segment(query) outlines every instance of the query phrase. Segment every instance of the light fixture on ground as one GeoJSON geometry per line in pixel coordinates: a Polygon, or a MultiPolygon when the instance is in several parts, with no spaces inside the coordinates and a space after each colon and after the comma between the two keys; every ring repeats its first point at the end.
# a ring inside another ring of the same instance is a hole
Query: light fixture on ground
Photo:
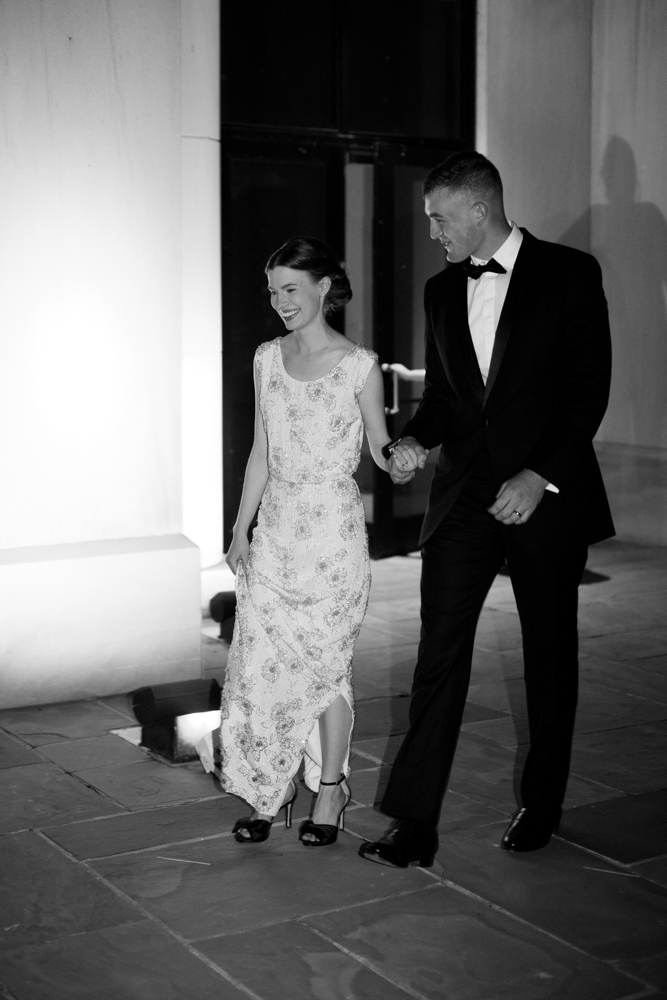
{"type": "Polygon", "coordinates": [[[137,689],[129,695],[134,715],[142,727],[141,745],[172,762],[182,762],[199,759],[195,744],[219,725],[221,688],[217,680],[212,678],[170,683],[137,689]]]}

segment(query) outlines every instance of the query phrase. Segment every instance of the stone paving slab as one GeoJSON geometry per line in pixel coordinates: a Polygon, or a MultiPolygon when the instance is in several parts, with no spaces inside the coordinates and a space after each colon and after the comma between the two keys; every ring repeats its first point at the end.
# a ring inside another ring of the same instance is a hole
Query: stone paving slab
{"type": "Polygon", "coordinates": [[[667,705],[667,655],[662,664],[656,664],[654,670],[652,658],[631,662],[625,661],[621,662],[600,658],[592,655],[580,658],[580,676],[582,681],[591,683],[600,687],[604,686],[644,699],[648,699],[667,705]]]}
{"type": "Polygon", "coordinates": [[[2,838],[2,865],[0,869],[0,953],[23,946],[126,923],[136,918],[135,909],[97,879],[82,866],[68,859],[55,847],[33,832],[27,832],[2,838]]]}
{"type": "Polygon", "coordinates": [[[392,595],[380,601],[374,596],[373,602],[369,607],[366,620],[370,617],[371,622],[376,621],[393,623],[418,620],[420,613],[420,600],[418,586],[410,595],[395,597],[395,587],[392,595]]]}
{"type": "Polygon", "coordinates": [[[611,636],[624,632],[640,632],[653,629],[661,623],[656,620],[656,615],[651,613],[650,602],[635,601],[630,605],[629,601],[600,600],[600,590],[594,595],[589,595],[581,602],[579,616],[579,639],[603,636],[611,636]]]}
{"type": "Polygon", "coordinates": [[[191,951],[149,920],[64,938],[39,946],[33,946],[8,952],[3,957],[2,982],[16,1000],[247,1000],[247,993],[238,989],[191,951]]]}
{"type": "Polygon", "coordinates": [[[458,1000],[613,1000],[628,997],[637,992],[637,984],[622,974],[590,958],[530,926],[450,888],[437,886],[356,907],[344,912],[332,912],[304,918],[303,922],[365,961],[394,982],[429,1000],[454,997],[458,1000]]]}
{"type": "Polygon", "coordinates": [[[76,778],[66,774],[57,765],[44,763],[28,765],[0,770],[0,834],[96,817],[112,815],[121,811],[121,807],[105,798],[76,778]]]}
{"type": "Polygon", "coordinates": [[[595,780],[629,794],[663,788],[667,783],[667,722],[654,722],[598,733],[574,735],[571,770],[579,775],[595,780]]]}
{"type": "Polygon", "coordinates": [[[475,827],[452,833],[439,856],[446,878],[594,956],[602,960],[632,961],[662,953],[667,933],[667,891],[652,882],[631,877],[621,869],[556,837],[541,851],[515,855],[498,848],[504,826],[498,824],[475,827]]]}
{"type": "Polygon", "coordinates": [[[559,834],[571,842],[598,852],[625,864],[629,864],[667,854],[667,788],[658,791],[619,797],[569,810],[564,814],[559,834]]]}
{"type": "Polygon", "coordinates": [[[593,655],[618,661],[631,660],[638,660],[667,655],[667,628],[658,628],[639,631],[630,631],[609,635],[601,635],[593,637],[583,636],[580,642],[580,648],[583,653],[589,652],[593,655]]]}
{"type": "Polygon", "coordinates": [[[40,746],[40,753],[69,772],[79,772],[89,768],[144,761],[149,757],[145,749],[132,745],[115,735],[108,735],[93,738],[63,742],[40,746]]]}
{"type": "Polygon", "coordinates": [[[183,766],[170,766],[163,762],[151,759],[129,764],[87,769],[77,772],[78,778],[127,808],[141,808],[190,799],[210,797],[215,788],[211,775],[205,773],[199,765],[194,769],[183,766]]]}
{"type": "Polygon", "coordinates": [[[411,691],[416,655],[409,660],[396,666],[392,671],[391,680],[387,678],[386,674],[379,669],[374,675],[369,671],[362,674],[359,669],[353,668],[353,685],[355,700],[368,699],[388,695],[394,697],[399,697],[409,695],[411,691]]]}
{"type": "Polygon", "coordinates": [[[637,873],[648,879],[657,883],[667,888],[667,856],[659,859],[646,862],[641,862],[633,865],[632,871],[637,873]]]}
{"type": "Polygon", "coordinates": [[[498,611],[491,607],[485,607],[481,615],[478,624],[475,637],[475,646],[480,649],[489,650],[494,652],[520,649],[522,645],[521,631],[518,614],[504,611],[498,611]]]}
{"type": "Polygon", "coordinates": [[[297,829],[274,828],[268,841],[258,844],[239,844],[230,836],[183,846],[176,850],[156,850],[90,862],[92,867],[173,930],[190,941],[261,927],[334,907],[345,907],[421,885],[426,875],[414,868],[399,872],[366,862],[357,855],[359,840],[341,833],[335,845],[325,848],[305,848],[297,839],[297,829]],[[158,855],[173,857],[200,864],[161,860],[158,855]]]}
{"type": "Polygon", "coordinates": [[[355,742],[381,736],[403,734],[407,731],[410,697],[406,695],[398,697],[385,697],[367,698],[356,701],[355,710],[355,720],[353,738],[355,742]]]}
{"type": "MultiPolygon", "coordinates": [[[[449,828],[449,824],[454,824],[453,828],[478,820],[490,822],[498,819],[498,812],[488,805],[478,802],[467,796],[450,790],[446,795],[443,806],[440,829],[444,830],[449,828]]],[[[379,805],[390,773],[390,768],[386,766],[355,769],[350,777],[350,783],[353,801],[369,807],[379,805]]],[[[386,827],[391,819],[382,814],[381,819],[386,827]]]]}
{"type": "Polygon", "coordinates": [[[655,989],[660,990],[659,994],[652,991],[649,995],[649,1000],[663,1000],[667,994],[667,951],[658,955],[630,962],[621,962],[616,965],[619,970],[637,978],[639,981],[650,984],[655,989]]]}
{"type": "MultiPolygon", "coordinates": [[[[410,696],[399,697],[368,698],[357,701],[355,707],[355,722],[353,736],[354,741],[364,740],[401,734],[405,734],[409,727],[409,716],[410,696]]],[[[506,713],[484,705],[479,705],[472,702],[466,702],[463,720],[464,724],[502,718],[507,718],[506,713]]]]}
{"type": "Polygon", "coordinates": [[[449,784],[450,789],[492,806],[502,809],[507,815],[516,809],[514,770],[516,766],[516,753],[466,731],[461,733],[458,743],[449,784]]]}
{"type": "Polygon", "coordinates": [[[375,623],[362,625],[359,636],[355,644],[355,655],[370,650],[386,649],[396,652],[414,647],[419,641],[419,624],[414,622],[410,628],[396,627],[396,630],[391,630],[388,624],[377,619],[375,623]]]}
{"type": "MultiPolygon", "coordinates": [[[[489,650],[475,644],[473,652],[471,684],[482,680],[487,681],[491,679],[503,679],[507,682],[511,677],[523,682],[524,667],[522,650],[518,648],[506,650],[489,650]]],[[[473,700],[481,703],[481,699],[469,695],[473,700]]],[[[504,705],[495,705],[498,709],[503,709],[504,705]]]]}
{"type": "MultiPolygon", "coordinates": [[[[485,825],[498,822],[499,816],[498,810],[453,792],[449,792],[446,796],[439,824],[440,842],[441,851],[446,849],[447,836],[457,830],[464,830],[476,825],[485,825]]],[[[381,837],[391,822],[391,818],[383,814],[371,805],[366,805],[360,809],[351,809],[346,812],[345,829],[360,839],[373,840],[381,837]]],[[[355,773],[353,793],[355,798],[359,775],[355,773]]]]}
{"type": "Polygon", "coordinates": [[[633,590],[629,592],[617,592],[606,595],[605,600],[608,604],[620,617],[637,612],[644,616],[650,616],[653,625],[663,627],[667,626],[667,581],[654,578],[654,587],[649,590],[643,590],[638,594],[633,590]]]}
{"type": "Polygon", "coordinates": [[[361,758],[371,758],[379,763],[392,764],[403,740],[403,734],[394,736],[387,736],[364,740],[354,740],[353,745],[354,750],[359,754],[361,758]]]}
{"type": "Polygon", "coordinates": [[[483,675],[473,667],[470,686],[468,692],[468,697],[471,702],[498,711],[498,718],[503,714],[515,714],[519,717],[525,713],[525,686],[523,678],[523,664],[514,676],[505,677],[498,665],[494,665],[491,670],[486,670],[483,675]]]}
{"type": "Polygon", "coordinates": [[[0,769],[9,768],[36,763],[44,763],[44,759],[32,750],[27,747],[16,740],[0,734],[0,769]]]}
{"type": "Polygon", "coordinates": [[[349,783],[352,795],[352,801],[367,806],[373,806],[382,796],[390,771],[389,766],[373,766],[368,760],[364,761],[359,758],[357,765],[352,772],[349,783]]]}
{"type": "MultiPolygon", "coordinates": [[[[107,818],[102,822],[85,822],[43,829],[45,835],[80,860],[103,858],[165,845],[181,844],[221,836],[229,836],[237,819],[249,813],[249,806],[235,796],[221,793],[212,799],[182,802],[169,806],[129,813],[107,818]]],[[[311,792],[299,783],[299,794],[294,809],[292,820],[294,825],[309,817],[312,803],[311,792]]],[[[276,829],[284,824],[284,811],[274,823],[276,829]]]]}
{"type": "MultiPolygon", "coordinates": [[[[667,720],[667,704],[613,690],[585,679],[580,682],[575,734],[600,732],[606,730],[615,730],[648,722],[667,720]]],[[[506,747],[515,747],[518,742],[529,743],[529,736],[525,701],[511,717],[499,713],[481,721],[464,719],[468,731],[495,741],[506,747]]]]}
{"type": "MultiPolygon", "coordinates": [[[[518,785],[522,761],[514,750],[503,747],[488,739],[469,733],[466,725],[460,735],[449,784],[449,790],[468,796],[475,801],[485,803],[508,816],[517,808],[518,785]]],[[[568,808],[596,801],[602,801],[623,794],[621,789],[581,775],[571,774],[568,783],[565,804],[568,808]]],[[[354,745],[358,753],[359,769],[367,769],[369,760],[391,764],[395,758],[402,740],[402,736],[360,741],[354,745]]]]}
{"type": "Polygon", "coordinates": [[[357,1000],[404,1000],[414,994],[406,992],[306,926],[296,921],[289,922],[197,943],[198,949],[265,1000],[292,1000],[350,998],[357,1000]]]}
{"type": "MultiPolygon", "coordinates": [[[[357,853],[362,842],[366,840],[371,841],[375,840],[382,836],[392,820],[369,805],[348,811],[345,821],[346,832],[357,839],[357,853]]],[[[369,865],[372,863],[364,862],[369,865]]]]}
{"type": "Polygon", "coordinates": [[[230,831],[234,821],[242,815],[243,807],[236,797],[219,794],[215,798],[119,815],[100,821],[84,822],[44,829],[43,833],[80,860],[110,856],[166,844],[181,842],[203,837],[220,835],[230,831]]]}
{"type": "Polygon", "coordinates": [[[80,701],[42,706],[11,709],[0,712],[0,727],[5,729],[19,736],[32,746],[54,743],[58,741],[82,739],[105,734],[111,729],[118,728],[122,721],[118,713],[108,706],[98,701],[80,701]]]}

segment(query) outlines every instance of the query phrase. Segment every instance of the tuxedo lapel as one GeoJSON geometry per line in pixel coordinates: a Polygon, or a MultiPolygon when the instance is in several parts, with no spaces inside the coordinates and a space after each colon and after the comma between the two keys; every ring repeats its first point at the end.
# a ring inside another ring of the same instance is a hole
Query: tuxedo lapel
{"type": "Polygon", "coordinates": [[[468,322],[467,295],[467,278],[462,268],[456,265],[456,271],[452,273],[447,296],[445,326],[448,341],[452,349],[447,352],[450,365],[456,369],[456,374],[462,376],[480,404],[484,401],[484,384],[474,348],[468,322]]]}
{"type": "Polygon", "coordinates": [[[538,242],[524,231],[524,239],[520,248],[496,331],[493,350],[483,399],[486,404],[497,377],[512,330],[520,313],[523,298],[532,281],[534,281],[533,269],[534,261],[531,253],[532,245],[538,242]]]}

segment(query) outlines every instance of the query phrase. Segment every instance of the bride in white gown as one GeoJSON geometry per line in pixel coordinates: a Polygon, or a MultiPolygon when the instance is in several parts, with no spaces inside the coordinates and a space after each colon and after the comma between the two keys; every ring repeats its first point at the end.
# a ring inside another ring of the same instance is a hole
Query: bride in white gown
{"type": "Polygon", "coordinates": [[[346,780],[353,715],[351,660],[368,601],[370,574],[364,510],[353,474],[358,466],[364,428],[375,462],[386,471],[389,436],[386,429],[382,378],[375,353],[338,334],[327,322],[327,316],[350,300],[351,292],[345,270],[330,247],[317,239],[302,237],[291,240],[272,255],[266,268],[272,303],[289,333],[258,347],[254,367],[256,399],[255,437],[245,476],[242,498],[227,561],[237,578],[236,622],[222,699],[221,768],[224,789],[245,799],[255,811],[234,825],[237,841],[264,841],[281,806],[286,806],[288,827],[296,791],[295,775],[305,754],[305,784],[317,794],[312,818],[301,825],[299,839],[307,846],[321,846],[334,842],[351,794],[346,780]],[[259,505],[258,520],[250,546],[246,536],[259,505]]]}

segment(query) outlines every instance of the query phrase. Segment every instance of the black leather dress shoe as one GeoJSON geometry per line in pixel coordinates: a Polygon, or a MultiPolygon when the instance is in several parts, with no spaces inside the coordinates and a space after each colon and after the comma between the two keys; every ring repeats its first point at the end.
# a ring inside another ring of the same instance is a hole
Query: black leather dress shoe
{"type": "Polygon", "coordinates": [[[515,815],[504,834],[500,846],[506,850],[516,852],[526,852],[541,849],[547,845],[552,835],[558,828],[560,820],[560,809],[556,814],[522,807],[515,815]]]}
{"type": "Polygon", "coordinates": [[[438,847],[438,837],[437,830],[408,820],[395,820],[384,834],[378,841],[364,843],[358,851],[361,857],[374,862],[394,867],[405,868],[412,864],[424,867],[432,867],[438,847]]]}

